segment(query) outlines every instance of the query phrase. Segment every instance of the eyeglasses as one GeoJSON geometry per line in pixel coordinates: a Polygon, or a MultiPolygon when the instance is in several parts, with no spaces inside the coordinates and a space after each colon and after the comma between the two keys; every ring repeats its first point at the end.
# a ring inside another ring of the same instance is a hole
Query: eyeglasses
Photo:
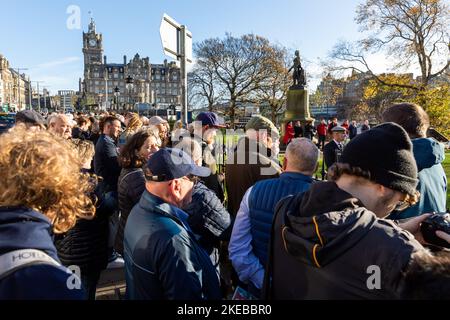
{"type": "Polygon", "coordinates": [[[184,177],[183,178],[183,179],[188,180],[194,184],[195,186],[199,181],[200,180],[199,177],[193,175],[189,175],[184,177]]]}

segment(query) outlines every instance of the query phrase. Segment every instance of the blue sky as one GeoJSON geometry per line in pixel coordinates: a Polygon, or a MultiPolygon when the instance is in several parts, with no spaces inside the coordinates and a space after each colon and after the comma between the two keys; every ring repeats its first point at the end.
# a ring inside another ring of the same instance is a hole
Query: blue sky
{"type": "Polygon", "coordinates": [[[161,63],[165,58],[162,52],[159,28],[163,13],[167,13],[179,22],[185,24],[193,34],[194,42],[213,37],[223,37],[226,31],[236,36],[252,32],[266,37],[271,41],[293,49],[300,49],[302,57],[306,60],[307,72],[312,76],[311,87],[315,87],[319,80],[317,58],[324,58],[339,39],[355,40],[359,38],[358,27],[354,21],[355,9],[360,0],[239,0],[218,1],[210,0],[130,0],[126,1],[74,0],[70,1],[60,0],[24,0],[20,1],[0,0],[2,15],[0,31],[0,53],[7,57],[12,67],[26,67],[33,80],[44,80],[50,91],[54,93],[60,89],[78,89],[78,79],[83,74],[82,31],[87,29],[90,18],[88,12],[91,10],[97,26],[97,31],[103,33],[104,50],[109,62],[122,62],[124,53],[130,58],[136,53],[149,58],[152,63],[161,63]],[[69,30],[66,25],[69,16],[66,12],[69,5],[77,5],[81,10],[81,29],[69,30]]]}

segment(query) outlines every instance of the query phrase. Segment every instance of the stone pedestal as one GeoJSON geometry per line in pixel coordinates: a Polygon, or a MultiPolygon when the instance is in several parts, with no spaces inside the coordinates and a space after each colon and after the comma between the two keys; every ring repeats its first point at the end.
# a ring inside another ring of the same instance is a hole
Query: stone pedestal
{"type": "Polygon", "coordinates": [[[309,94],[307,89],[303,86],[291,86],[288,91],[287,96],[287,102],[285,115],[282,127],[282,135],[284,135],[286,128],[286,124],[291,121],[295,122],[298,120],[302,123],[303,130],[306,123],[315,119],[311,117],[309,106],[309,94]]]}

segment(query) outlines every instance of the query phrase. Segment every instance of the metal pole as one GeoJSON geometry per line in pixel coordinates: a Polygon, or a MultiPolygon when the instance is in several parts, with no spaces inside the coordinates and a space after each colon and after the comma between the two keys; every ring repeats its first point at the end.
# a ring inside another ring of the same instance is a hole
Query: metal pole
{"type": "Polygon", "coordinates": [[[44,86],[43,90],[44,104],[44,108],[47,109],[46,104],[46,98],[45,94],[46,90],[44,86]]]}
{"type": "Polygon", "coordinates": [[[21,109],[21,101],[20,97],[21,99],[20,90],[20,68],[16,69],[18,70],[18,74],[17,78],[18,80],[18,108],[20,112],[21,109]]]}
{"type": "Polygon", "coordinates": [[[34,109],[32,107],[32,89],[30,77],[28,77],[29,87],[29,106],[30,110],[34,109]]]}
{"type": "Polygon", "coordinates": [[[109,73],[108,75],[108,70],[106,67],[105,71],[106,69],[106,73],[105,88],[105,95],[106,99],[105,104],[105,109],[108,110],[108,81],[109,73]]]}
{"type": "Polygon", "coordinates": [[[39,82],[38,80],[37,84],[38,100],[38,111],[41,112],[40,97],[39,82]]]}
{"type": "Polygon", "coordinates": [[[187,71],[186,66],[187,62],[186,55],[186,26],[182,25],[181,27],[180,38],[181,59],[181,63],[182,97],[182,119],[183,123],[187,129],[188,121],[188,116],[187,93],[187,71]]]}

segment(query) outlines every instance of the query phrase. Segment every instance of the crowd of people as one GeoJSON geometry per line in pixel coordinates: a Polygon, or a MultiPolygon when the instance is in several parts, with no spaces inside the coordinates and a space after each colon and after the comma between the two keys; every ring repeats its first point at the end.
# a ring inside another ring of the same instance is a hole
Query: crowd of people
{"type": "MultiPolygon", "coordinates": [[[[358,129],[355,121],[338,123],[336,118],[328,123],[323,118],[316,128],[311,121],[304,126],[298,121],[287,124],[283,140],[287,145],[282,163],[279,158],[280,130],[264,116],[255,116],[247,123],[245,135],[232,144],[225,161],[220,162],[218,156],[224,149],[217,141],[217,136],[225,126],[214,112],[201,112],[194,123],[185,128],[180,121],[172,125],[160,117],[145,118],[135,113],[117,114],[112,113],[67,115],[51,114],[46,118],[32,110],[18,112],[15,127],[0,136],[0,167],[3,177],[0,181],[0,299],[94,299],[101,272],[113,261],[124,267],[127,300],[213,300],[230,299],[235,291],[244,292],[249,299],[371,299],[450,298],[450,251],[424,242],[419,225],[433,213],[446,212],[447,179],[441,164],[445,156],[443,145],[425,136],[429,125],[428,115],[420,106],[404,103],[388,108],[383,114],[383,123],[371,129],[367,121],[358,129]],[[326,182],[313,179],[322,149],[326,182]],[[381,272],[373,287],[369,284],[370,270],[375,266],[381,272]]],[[[437,232],[437,236],[450,243],[450,234],[437,232]]]]}

